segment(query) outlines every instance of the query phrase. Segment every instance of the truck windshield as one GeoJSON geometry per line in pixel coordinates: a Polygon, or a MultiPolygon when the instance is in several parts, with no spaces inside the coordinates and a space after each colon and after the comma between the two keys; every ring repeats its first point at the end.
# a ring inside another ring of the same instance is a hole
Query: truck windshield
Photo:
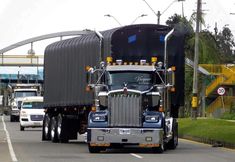
{"type": "Polygon", "coordinates": [[[36,91],[16,91],[15,93],[15,97],[24,97],[33,96],[37,96],[37,95],[36,91]]]}
{"type": "Polygon", "coordinates": [[[107,77],[108,86],[110,89],[111,90],[121,89],[125,86],[129,89],[140,90],[138,91],[143,91],[147,90],[151,88],[153,84],[153,77],[151,72],[147,72],[131,71],[118,71],[113,72],[109,72],[108,79],[107,77]]]}
{"type": "Polygon", "coordinates": [[[25,109],[43,109],[43,102],[24,102],[22,108],[25,109]]]}

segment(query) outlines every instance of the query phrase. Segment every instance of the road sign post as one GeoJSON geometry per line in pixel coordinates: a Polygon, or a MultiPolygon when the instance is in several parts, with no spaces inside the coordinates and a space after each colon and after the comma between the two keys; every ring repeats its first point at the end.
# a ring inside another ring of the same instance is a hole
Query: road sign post
{"type": "Polygon", "coordinates": [[[223,112],[225,112],[225,108],[224,101],[223,97],[226,91],[224,87],[219,87],[217,90],[217,94],[221,96],[221,100],[223,109],[223,112]]]}

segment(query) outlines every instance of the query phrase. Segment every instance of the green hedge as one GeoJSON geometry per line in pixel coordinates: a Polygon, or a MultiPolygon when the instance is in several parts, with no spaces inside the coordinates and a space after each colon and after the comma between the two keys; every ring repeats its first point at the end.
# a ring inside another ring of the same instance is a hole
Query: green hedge
{"type": "Polygon", "coordinates": [[[194,120],[187,118],[188,119],[183,118],[185,119],[179,119],[179,136],[182,137],[192,137],[204,139],[215,141],[219,141],[225,143],[235,144],[235,122],[228,121],[219,119],[200,119],[194,120]]]}

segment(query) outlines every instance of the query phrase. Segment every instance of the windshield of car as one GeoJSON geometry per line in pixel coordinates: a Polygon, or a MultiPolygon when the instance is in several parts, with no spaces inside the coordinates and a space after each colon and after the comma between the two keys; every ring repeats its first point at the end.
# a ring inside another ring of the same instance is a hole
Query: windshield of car
{"type": "Polygon", "coordinates": [[[121,89],[125,86],[129,89],[140,90],[138,91],[143,91],[147,90],[151,88],[153,84],[153,76],[152,72],[126,71],[116,71],[114,72],[110,72],[109,71],[107,80],[109,89],[112,90],[121,89]]]}
{"type": "Polygon", "coordinates": [[[36,91],[16,91],[15,93],[15,97],[24,97],[33,96],[37,96],[37,95],[36,91]]]}
{"type": "Polygon", "coordinates": [[[24,102],[22,106],[23,109],[43,109],[43,102],[36,101],[38,102],[24,102]]]}

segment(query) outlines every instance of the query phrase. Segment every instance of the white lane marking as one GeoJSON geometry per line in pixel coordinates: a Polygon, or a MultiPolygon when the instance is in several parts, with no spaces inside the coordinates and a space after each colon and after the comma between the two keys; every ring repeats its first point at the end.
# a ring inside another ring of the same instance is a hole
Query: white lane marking
{"type": "Polygon", "coordinates": [[[7,141],[10,154],[11,158],[13,162],[17,162],[18,160],[17,159],[14,151],[13,148],[10,137],[8,130],[6,129],[6,125],[4,120],[4,116],[2,116],[2,119],[4,130],[6,134],[7,141]]]}
{"type": "Polygon", "coordinates": [[[143,157],[139,155],[132,153],[129,154],[137,158],[142,159],[143,157]]]}

